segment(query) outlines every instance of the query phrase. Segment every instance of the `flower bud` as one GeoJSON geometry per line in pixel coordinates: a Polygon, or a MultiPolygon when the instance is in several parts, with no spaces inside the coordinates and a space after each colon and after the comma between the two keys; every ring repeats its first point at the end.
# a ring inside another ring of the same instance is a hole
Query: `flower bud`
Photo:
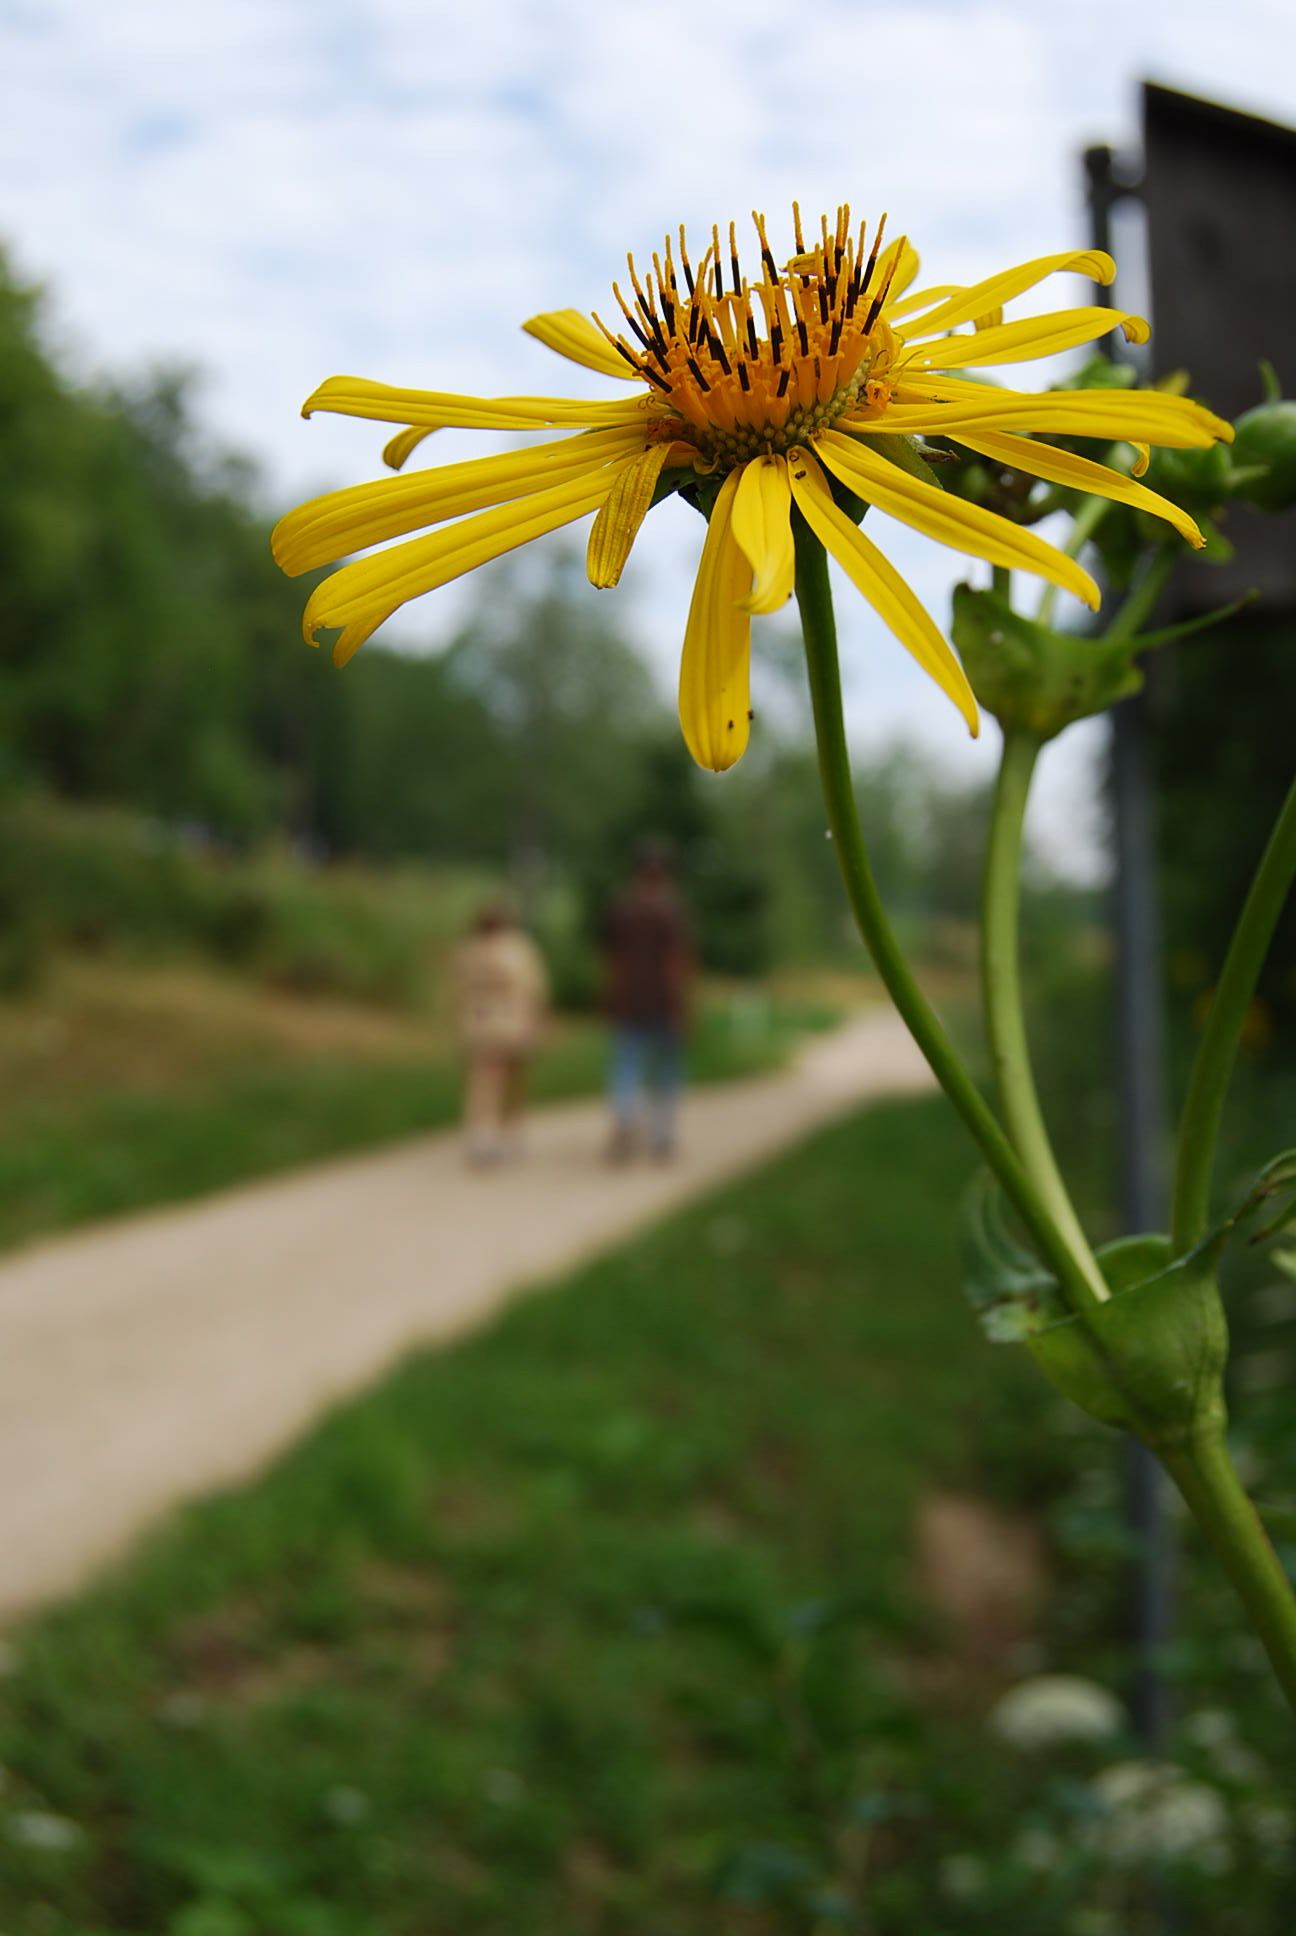
{"type": "Polygon", "coordinates": [[[1234,470],[1260,473],[1237,479],[1238,494],[1263,511],[1280,512],[1296,504],[1296,401],[1281,399],[1262,403],[1238,418],[1231,456],[1234,470]]]}

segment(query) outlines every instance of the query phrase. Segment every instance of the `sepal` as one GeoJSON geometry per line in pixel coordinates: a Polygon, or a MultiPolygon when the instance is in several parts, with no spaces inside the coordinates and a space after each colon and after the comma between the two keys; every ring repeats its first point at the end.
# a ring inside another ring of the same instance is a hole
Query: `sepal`
{"type": "Polygon", "coordinates": [[[1110,1426],[1131,1431],[1150,1445],[1167,1445],[1224,1422],[1223,1374],[1228,1348],[1227,1324],[1215,1277],[1223,1237],[1218,1233],[1183,1259],[1172,1258],[1169,1238],[1155,1234],[1120,1240],[1096,1253],[1112,1297],[1077,1314],[1067,1311],[1059,1286],[1008,1232],[999,1187],[983,1176],[965,1200],[963,1220],[964,1285],[986,1335],[998,1342],[1022,1342],[1053,1386],[1083,1410],[1110,1426]]]}
{"type": "Polygon", "coordinates": [[[1046,742],[1077,720],[1099,712],[1142,688],[1143,678],[1137,655],[1201,631],[1234,615],[1249,599],[1178,624],[1116,641],[1056,630],[1015,612],[1000,594],[963,585],[955,588],[951,633],[978,702],[1004,726],[1028,732],[1046,742]]]}
{"type": "Polygon", "coordinates": [[[1140,687],[1143,679],[1135,663],[1138,640],[1105,641],[1057,631],[1015,612],[1002,595],[961,585],[954,590],[951,635],[979,703],[1005,727],[1027,731],[1042,741],[1053,738],[1074,721],[1103,710],[1140,687]]]}
{"type": "Polygon", "coordinates": [[[1034,1332],[1025,1342],[1040,1368],[1062,1394],[1106,1424],[1130,1431],[1152,1447],[1176,1443],[1224,1422],[1223,1374],[1228,1352],[1227,1323],[1217,1284],[1218,1245],[1203,1246],[1182,1259],[1171,1260],[1168,1238],[1145,1236],[1122,1240],[1101,1250],[1097,1257],[1113,1295],[1107,1302],[1034,1332]]]}

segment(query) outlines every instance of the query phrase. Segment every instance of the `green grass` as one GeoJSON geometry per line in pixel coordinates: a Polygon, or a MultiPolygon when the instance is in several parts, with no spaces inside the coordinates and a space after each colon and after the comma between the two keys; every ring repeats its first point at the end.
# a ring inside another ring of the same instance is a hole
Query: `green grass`
{"type": "Polygon", "coordinates": [[[446,1355],[413,1360],[388,1386],[333,1418],[259,1487],[192,1510],[118,1578],[25,1636],[20,1670],[0,1689],[0,1760],[12,1771],[0,1818],[35,1809],[71,1819],[84,1835],[66,1850],[8,1846],[0,1920],[9,1935],[117,1929],[182,1936],[622,1930],[810,1929],[810,1898],[845,1887],[873,1839],[893,1917],[931,1891],[899,1851],[936,1834],[942,1790],[974,1779],[947,1767],[920,1798],[911,1791],[928,1751],[929,1724],[905,1692],[905,1662],[936,1646],[937,1628],[910,1584],[911,1519],[923,1488],[984,1482],[977,1460],[988,1405],[1038,1420],[1045,1402],[1019,1362],[979,1346],[953,1300],[949,1233],[930,1211],[957,1189],[966,1158],[935,1108],[896,1107],[819,1139],[788,1162],[516,1309],[490,1333],[446,1355]],[[931,1348],[947,1322],[956,1348],[931,1348]]]}
{"type": "Polygon", "coordinates": [[[1128,1666],[1115,1635],[1122,1536],[1115,1441],[1065,1415],[1019,1353],[983,1343],[958,1299],[952,1208],[970,1165],[961,1134],[936,1098],[870,1111],[512,1311],[490,1331],[443,1355],[416,1357],[375,1393],[335,1414],[260,1484],[190,1509],[97,1589],[16,1635],[13,1670],[0,1689],[0,1930],[27,1936],[833,1936],[1163,1936],[1156,1903],[1170,1890],[1176,1936],[1285,1936],[1292,1887],[1290,1733],[1226,1593],[1191,1553],[1185,1622],[1173,1661],[1186,1719],[1173,1753],[1221,1817],[1162,1878],[1122,1857],[1090,1783],[1103,1763],[1138,1754],[1132,1739],[1025,1757],[988,1731],[985,1713],[1005,1682],[1042,1667],[1093,1672],[1116,1688],[1128,1666]],[[996,1640],[952,1626],[922,1594],[914,1567],[915,1515],[934,1492],[986,1498],[1051,1526],[1054,1599],[1026,1648],[1010,1625],[996,1640]],[[1237,1713],[1236,1734],[1198,1723],[1202,1709],[1237,1713]]]}
{"type": "MultiPolygon", "coordinates": [[[[353,1014],[325,1012],[306,1042],[278,1040],[283,1014],[240,1011],[238,1030],[202,1016],[207,983],[198,978],[196,1011],[185,1010],[177,1039],[161,1042],[162,1024],[147,1014],[130,1018],[143,1039],[87,1080],[60,1081],[58,1071],[26,1071],[25,1094],[12,1086],[0,1124],[0,1248],[79,1223],[191,1197],[239,1182],[451,1124],[459,1115],[459,1062],[443,1031],[393,1019],[372,1044],[367,1037],[330,1044],[330,1031],[355,1023],[353,1014]]],[[[822,1003],[775,1000],[753,1025],[719,993],[702,1003],[691,1047],[690,1074],[698,1082],[730,1080],[780,1066],[806,1033],[830,1025],[837,1012],[822,1003]]],[[[539,1103],[598,1092],[604,1080],[606,1043],[599,1024],[568,1022],[537,1059],[531,1091],[539,1103]]],[[[83,1012],[68,1055],[85,1058],[90,1019],[83,1012]]],[[[26,1004],[6,1023],[9,1034],[38,1027],[26,1004]]],[[[123,1033],[120,1008],[98,1019],[123,1033]]]]}

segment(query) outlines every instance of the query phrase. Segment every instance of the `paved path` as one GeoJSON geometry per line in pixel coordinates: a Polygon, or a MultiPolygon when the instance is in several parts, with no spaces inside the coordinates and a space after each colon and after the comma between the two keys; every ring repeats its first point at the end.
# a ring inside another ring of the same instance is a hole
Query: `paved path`
{"type": "Polygon", "coordinates": [[[533,1119],[527,1163],[504,1171],[467,1172],[456,1136],[443,1133],[44,1243],[0,1264],[0,1615],[12,1615],[76,1586],[171,1504],[254,1473],[333,1401],[366,1386],[410,1346],[446,1340],[481,1322],[514,1294],[599,1252],[678,1204],[761,1161],[867,1097],[920,1089],[931,1079],[896,1017],[877,1010],[810,1044],[787,1072],[694,1092],[685,1105],[682,1155],[675,1164],[610,1171],[600,1162],[603,1110],[591,1101],[547,1109],[533,1119]]]}

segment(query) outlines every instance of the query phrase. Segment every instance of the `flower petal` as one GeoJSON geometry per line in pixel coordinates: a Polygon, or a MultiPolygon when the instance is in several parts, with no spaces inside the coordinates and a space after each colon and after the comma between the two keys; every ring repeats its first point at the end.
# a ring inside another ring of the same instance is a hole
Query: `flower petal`
{"type": "Polygon", "coordinates": [[[579,311],[569,308],[535,315],[523,324],[524,331],[569,360],[609,376],[631,381],[643,381],[592,322],[579,311]]]}
{"type": "Polygon", "coordinates": [[[906,236],[901,236],[882,251],[869,285],[872,290],[889,288],[889,299],[899,298],[911,285],[920,267],[919,255],[906,236]],[[892,274],[892,263],[896,266],[892,274]]]}
{"type": "Polygon", "coordinates": [[[973,736],[979,733],[979,716],[975,698],[960,662],[908,584],[884,556],[834,502],[820,466],[808,449],[789,452],[790,483],[794,500],[814,534],[834,556],[883,621],[960,710],[973,736]]]}
{"type": "Polygon", "coordinates": [[[1097,339],[1119,326],[1129,340],[1141,344],[1151,336],[1147,322],[1132,314],[1097,305],[1058,311],[984,329],[972,335],[947,337],[904,350],[896,370],[902,381],[910,370],[946,370],[968,365],[983,366],[1039,358],[1097,339]]]}
{"type": "Polygon", "coordinates": [[[328,378],[307,400],[301,413],[308,418],[316,410],[430,429],[444,427],[511,429],[564,426],[584,427],[642,422],[653,409],[653,399],[647,394],[614,401],[522,397],[486,398],[399,388],[352,376],[328,378]]]}
{"type": "Polygon", "coordinates": [[[932,286],[924,290],[906,296],[899,301],[886,303],[883,314],[893,326],[897,320],[945,299],[962,293],[963,285],[946,284],[932,286]]]}
{"type": "Polygon", "coordinates": [[[1057,253],[1028,261],[950,294],[939,306],[897,333],[908,339],[956,328],[1004,305],[1053,273],[1074,272],[1109,286],[1115,278],[1115,262],[1109,254],[1098,249],[1057,253]]]}
{"type": "Polygon", "coordinates": [[[339,569],[316,588],[307,603],[302,630],[309,643],[321,628],[369,624],[369,631],[403,604],[516,547],[572,521],[599,506],[609,490],[613,474],[604,467],[391,548],[339,569]]]}
{"type": "Polygon", "coordinates": [[[785,456],[773,454],[752,459],[741,470],[732,513],[733,536],[752,568],[756,580],[744,608],[753,613],[771,613],[780,609],[791,595],[795,571],[795,554],[791,525],[791,496],[785,456]]]}
{"type": "Polygon", "coordinates": [[[400,470],[413,452],[427,437],[434,434],[434,430],[427,428],[406,428],[388,441],[382,452],[383,462],[392,470],[400,470]]]}
{"type": "Polygon", "coordinates": [[[857,435],[869,432],[958,436],[959,423],[975,428],[1035,430],[1042,433],[1147,443],[1179,448],[1205,448],[1217,440],[1232,441],[1232,426],[1197,403],[1156,390],[1045,391],[1036,394],[997,388],[953,377],[907,373],[904,386],[907,401],[891,404],[879,415],[843,415],[838,424],[857,435]]]}
{"type": "Polygon", "coordinates": [[[733,537],[730,521],[740,473],[731,472],[720,489],[708,526],[686,626],[680,670],[679,713],[685,741],[696,763],[717,773],[733,766],[746,750],[750,729],[750,615],[741,607],[751,588],[752,569],[733,537]]]}
{"type": "Polygon", "coordinates": [[[955,441],[999,464],[1051,482],[1117,501],[1168,521],[1193,548],[1203,548],[1205,541],[1195,521],[1178,505],[1113,468],[1023,436],[982,431],[958,436],[955,441]]]}
{"type": "Polygon", "coordinates": [[[856,440],[835,431],[825,431],[814,440],[815,453],[846,486],[869,503],[937,541],[998,566],[1029,571],[1074,594],[1094,610],[1100,605],[1100,594],[1091,576],[1069,557],[1034,534],[984,507],[965,501],[899,469],[856,440]]]}
{"type": "Polygon", "coordinates": [[[636,430],[590,431],[550,443],[337,490],[305,503],[282,517],[272,534],[271,549],[278,565],[292,576],[400,535],[548,488],[566,478],[595,472],[612,460],[632,456],[642,445],[642,433],[636,430]]]}
{"type": "Polygon", "coordinates": [[[640,526],[651,504],[662,469],[673,446],[658,442],[639,452],[617,470],[612,487],[595,520],[587,547],[587,577],[596,588],[609,588],[617,585],[640,526]]]}

